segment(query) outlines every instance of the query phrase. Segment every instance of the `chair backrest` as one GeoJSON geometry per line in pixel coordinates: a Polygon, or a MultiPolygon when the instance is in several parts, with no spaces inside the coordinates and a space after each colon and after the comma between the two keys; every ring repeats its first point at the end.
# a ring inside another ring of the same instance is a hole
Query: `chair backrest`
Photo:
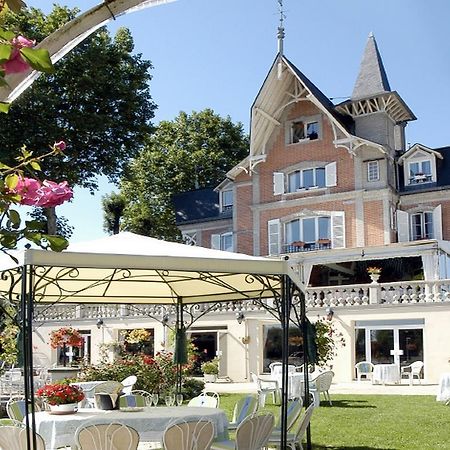
{"type": "Polygon", "coordinates": [[[410,365],[411,369],[411,372],[414,374],[420,375],[421,372],[424,366],[424,363],[421,361],[415,361],[410,365]]]}
{"type": "Polygon", "coordinates": [[[214,425],[211,421],[205,420],[198,421],[182,422],[170,425],[167,427],[163,435],[163,444],[165,450],[209,450],[214,437],[214,425]]]}
{"type": "Polygon", "coordinates": [[[371,363],[367,361],[362,361],[355,364],[355,367],[359,373],[364,374],[368,374],[374,371],[374,365],[371,363]]]}
{"type": "Polygon", "coordinates": [[[274,415],[269,413],[270,414],[254,415],[245,419],[238,427],[236,433],[236,450],[260,450],[266,446],[274,427],[274,415]]]}
{"type": "Polygon", "coordinates": [[[250,372],[250,377],[251,375],[252,382],[256,383],[258,391],[259,390],[261,389],[261,380],[258,376],[258,375],[253,372],[250,372]]]}
{"type": "Polygon", "coordinates": [[[123,384],[119,382],[115,381],[107,381],[99,384],[94,387],[94,393],[102,393],[117,394],[122,391],[123,387],[123,384]]]}
{"type": "MultiPolygon", "coordinates": [[[[19,398],[15,398],[13,397],[7,402],[6,407],[6,411],[9,418],[19,421],[23,420],[26,414],[26,404],[25,399],[21,397],[19,398]]],[[[35,411],[40,411],[40,407],[35,403],[35,411]]],[[[32,408],[29,408],[30,413],[32,408]]]]}
{"type": "Polygon", "coordinates": [[[318,392],[325,392],[329,390],[330,389],[334,373],[333,371],[327,371],[318,375],[313,381],[315,384],[316,388],[318,392]]]}
{"type": "Polygon", "coordinates": [[[7,426],[12,426],[21,428],[25,428],[27,426],[21,421],[19,421],[15,419],[7,418],[4,418],[0,419],[0,427],[7,426]]]}
{"type": "Polygon", "coordinates": [[[120,404],[119,402],[120,407],[143,407],[147,406],[147,401],[145,396],[138,394],[125,394],[127,395],[122,395],[119,400],[120,404]]]}
{"type": "MultiPolygon", "coordinates": [[[[287,410],[287,430],[290,431],[300,415],[303,406],[303,402],[301,398],[297,398],[292,400],[289,400],[287,410]]],[[[280,416],[276,425],[275,429],[281,429],[281,416],[280,416]]]]}
{"type": "Polygon", "coordinates": [[[198,396],[193,398],[188,402],[187,406],[192,407],[198,407],[196,406],[206,407],[217,408],[218,406],[218,396],[206,395],[206,393],[203,393],[198,396]]]}
{"type": "Polygon", "coordinates": [[[108,424],[95,424],[78,428],[75,433],[75,439],[78,450],[136,450],[139,443],[139,433],[134,429],[126,425],[118,423],[112,423],[108,424]]]}
{"type": "Polygon", "coordinates": [[[258,399],[254,396],[249,395],[240,398],[236,403],[234,407],[232,421],[233,423],[238,425],[246,418],[250,416],[256,412],[258,407],[258,399]]]}
{"type": "MultiPolygon", "coordinates": [[[[282,373],[282,363],[275,362],[277,363],[271,363],[269,366],[271,373],[272,376],[278,375],[282,373]]],[[[296,368],[295,365],[290,364],[286,367],[288,368],[288,373],[292,373],[296,372],[296,368]]]]}
{"type": "Polygon", "coordinates": [[[303,437],[310,422],[312,414],[315,408],[314,403],[311,403],[300,420],[296,434],[295,442],[300,442],[303,437]]]}
{"type": "Polygon", "coordinates": [[[137,377],[135,375],[131,375],[124,379],[121,383],[123,385],[122,392],[125,394],[130,394],[132,390],[134,385],[137,381],[137,377]]]}
{"type": "MultiPolygon", "coordinates": [[[[0,434],[0,448],[7,450],[27,450],[27,429],[14,426],[2,426],[0,434]]],[[[36,448],[33,450],[45,450],[45,443],[42,437],[38,434],[36,434],[36,448]]],[[[30,432],[31,443],[33,438],[30,432]]]]}

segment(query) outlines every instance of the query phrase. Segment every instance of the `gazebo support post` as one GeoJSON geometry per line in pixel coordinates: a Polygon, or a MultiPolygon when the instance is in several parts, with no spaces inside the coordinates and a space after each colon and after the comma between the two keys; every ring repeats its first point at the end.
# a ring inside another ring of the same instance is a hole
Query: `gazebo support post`
{"type": "MultiPolygon", "coordinates": [[[[184,325],[183,318],[183,307],[182,303],[181,298],[178,298],[176,308],[177,312],[176,317],[176,323],[175,346],[179,345],[180,338],[179,337],[183,330],[184,325]]],[[[182,385],[182,365],[179,359],[178,358],[177,362],[176,393],[181,393],[182,385]]],[[[180,352],[181,349],[176,349],[174,350],[180,352]]]]}
{"type": "Polygon", "coordinates": [[[27,450],[33,450],[37,448],[35,415],[34,394],[34,386],[33,353],[32,338],[33,306],[33,272],[32,267],[27,264],[22,267],[21,290],[21,296],[20,300],[21,310],[21,331],[23,340],[22,342],[23,362],[24,391],[25,403],[25,421],[27,428],[32,430],[32,433],[27,433],[27,450]]]}
{"type": "Polygon", "coordinates": [[[282,331],[282,375],[281,398],[281,431],[280,448],[284,449],[287,448],[287,433],[288,381],[288,369],[289,347],[289,328],[290,316],[292,305],[293,284],[291,280],[287,275],[283,275],[282,284],[280,316],[280,319],[282,331]]]}

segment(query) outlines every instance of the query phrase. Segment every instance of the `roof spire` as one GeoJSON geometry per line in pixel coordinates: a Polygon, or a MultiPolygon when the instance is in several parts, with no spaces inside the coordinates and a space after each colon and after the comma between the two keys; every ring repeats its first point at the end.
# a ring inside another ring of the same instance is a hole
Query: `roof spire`
{"type": "Polygon", "coordinates": [[[368,35],[368,38],[363,57],[361,62],[359,74],[356,81],[351,98],[354,99],[370,97],[385,92],[390,92],[391,90],[383,64],[377,45],[375,38],[372,32],[368,35]]]}
{"type": "Polygon", "coordinates": [[[278,52],[282,57],[283,53],[283,41],[285,36],[284,21],[285,17],[283,6],[283,0],[277,0],[278,2],[278,8],[280,16],[278,30],[277,34],[278,42],[278,52]]]}

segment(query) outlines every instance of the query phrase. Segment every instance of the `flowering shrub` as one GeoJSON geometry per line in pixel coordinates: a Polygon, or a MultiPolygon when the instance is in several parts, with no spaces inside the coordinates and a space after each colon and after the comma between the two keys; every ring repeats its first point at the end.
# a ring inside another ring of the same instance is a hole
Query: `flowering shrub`
{"type": "Polygon", "coordinates": [[[70,327],[63,327],[59,329],[52,331],[50,337],[50,343],[51,347],[55,349],[59,347],[68,346],[78,347],[82,347],[84,343],[84,339],[80,333],[76,330],[70,327]]]}
{"type": "Polygon", "coordinates": [[[368,267],[367,270],[368,273],[371,274],[381,274],[381,270],[383,270],[379,267],[368,267]]]}
{"type": "Polygon", "coordinates": [[[51,385],[46,385],[36,391],[36,396],[42,399],[50,405],[57,405],[77,403],[84,399],[85,395],[79,387],[75,386],[71,386],[67,384],[49,384],[51,385]]]}
{"type": "Polygon", "coordinates": [[[332,322],[326,319],[320,318],[315,322],[317,354],[317,364],[321,367],[330,366],[329,363],[336,355],[338,346],[345,347],[345,340],[342,333],[336,330],[332,322]]]}

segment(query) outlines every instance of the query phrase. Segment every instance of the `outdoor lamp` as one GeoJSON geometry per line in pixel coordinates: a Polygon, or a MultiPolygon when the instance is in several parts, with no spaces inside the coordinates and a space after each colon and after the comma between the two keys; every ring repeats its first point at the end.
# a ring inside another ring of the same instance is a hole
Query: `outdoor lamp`
{"type": "Polygon", "coordinates": [[[162,317],[161,321],[164,326],[168,325],[169,319],[169,314],[167,313],[165,313],[162,317]]]}
{"type": "Polygon", "coordinates": [[[331,307],[327,307],[325,311],[327,320],[332,320],[334,315],[334,311],[331,307]]]}
{"type": "Polygon", "coordinates": [[[101,329],[104,324],[104,322],[102,318],[99,318],[96,323],[97,328],[100,329],[101,329]]]}
{"type": "Polygon", "coordinates": [[[236,313],[236,319],[239,324],[240,324],[244,321],[245,317],[244,313],[241,311],[240,311],[236,313]]]}

